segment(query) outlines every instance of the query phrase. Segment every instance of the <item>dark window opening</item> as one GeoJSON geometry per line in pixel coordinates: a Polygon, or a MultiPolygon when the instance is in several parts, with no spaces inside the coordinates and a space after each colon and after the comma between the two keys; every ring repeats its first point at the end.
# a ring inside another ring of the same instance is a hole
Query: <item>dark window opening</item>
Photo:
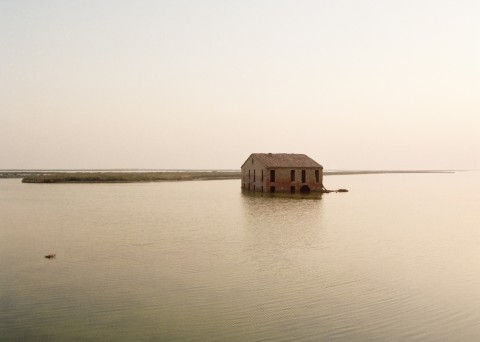
{"type": "Polygon", "coordinates": [[[306,170],[302,170],[302,183],[305,183],[306,181],[306,170]]]}
{"type": "Polygon", "coordinates": [[[275,182],[275,170],[270,170],[270,180],[271,182],[275,182]]]}
{"type": "Polygon", "coordinates": [[[270,186],[270,191],[271,193],[275,193],[275,186],[270,186]]]}
{"type": "Polygon", "coordinates": [[[295,193],[295,189],[296,191],[295,186],[291,186],[290,189],[290,191],[292,194],[295,193]]]}
{"type": "Polygon", "coordinates": [[[254,170],[254,172],[253,181],[256,182],[256,170],[254,170]]]}
{"type": "Polygon", "coordinates": [[[319,183],[319,170],[315,170],[315,173],[316,183],[319,183]]]}
{"type": "Polygon", "coordinates": [[[264,192],[264,188],[262,184],[261,188],[261,192],[264,192]]]}
{"type": "Polygon", "coordinates": [[[261,180],[263,183],[264,179],[264,172],[262,168],[261,175],[261,180]]]}
{"type": "Polygon", "coordinates": [[[295,170],[291,170],[291,181],[295,181],[295,170]]]}

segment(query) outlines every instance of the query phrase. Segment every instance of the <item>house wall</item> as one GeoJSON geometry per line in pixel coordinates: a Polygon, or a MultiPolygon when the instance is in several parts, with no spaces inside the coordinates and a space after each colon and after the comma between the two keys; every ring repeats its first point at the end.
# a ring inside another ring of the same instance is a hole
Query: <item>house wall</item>
{"type": "Polygon", "coordinates": [[[275,171],[275,182],[271,182],[270,177],[270,170],[267,171],[268,177],[266,182],[265,187],[270,193],[271,186],[275,186],[275,192],[291,192],[291,187],[294,186],[295,188],[295,192],[300,192],[300,190],[303,185],[307,185],[312,192],[321,192],[323,188],[323,169],[319,168],[276,168],[275,171]],[[295,170],[295,181],[291,181],[291,170],[295,170]],[[305,182],[302,182],[302,170],[305,170],[306,176],[305,182]],[[319,180],[320,181],[316,182],[315,170],[319,170],[319,180]]]}
{"type": "Polygon", "coordinates": [[[263,164],[254,157],[250,157],[248,161],[244,165],[242,168],[242,181],[241,187],[246,190],[262,192],[267,192],[267,189],[265,187],[267,176],[266,169],[263,164]],[[263,173],[263,182],[262,179],[262,171],[263,173]],[[253,158],[253,163],[251,162],[253,158]]]}

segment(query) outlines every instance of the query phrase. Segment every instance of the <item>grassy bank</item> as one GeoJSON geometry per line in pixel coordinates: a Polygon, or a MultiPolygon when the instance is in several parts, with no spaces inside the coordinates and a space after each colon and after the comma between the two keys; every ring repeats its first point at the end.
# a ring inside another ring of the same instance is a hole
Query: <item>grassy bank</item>
{"type": "MultiPolygon", "coordinates": [[[[112,171],[90,172],[35,171],[0,171],[0,178],[22,178],[22,182],[27,183],[110,183],[121,182],[125,183],[132,182],[147,182],[172,181],[205,180],[236,179],[240,179],[241,175],[240,171],[172,171],[150,172],[130,172],[112,171]]],[[[340,171],[324,171],[324,176],[335,175],[351,175],[374,174],[405,173],[451,173],[454,171],[440,170],[376,170],[362,171],[358,170],[354,171],[340,171]]]]}
{"type": "Polygon", "coordinates": [[[240,172],[214,171],[204,171],[194,172],[190,171],[170,172],[86,172],[66,173],[60,172],[44,174],[34,174],[26,176],[22,180],[23,183],[118,183],[141,182],[176,181],[203,180],[236,179],[240,179],[240,172]]]}

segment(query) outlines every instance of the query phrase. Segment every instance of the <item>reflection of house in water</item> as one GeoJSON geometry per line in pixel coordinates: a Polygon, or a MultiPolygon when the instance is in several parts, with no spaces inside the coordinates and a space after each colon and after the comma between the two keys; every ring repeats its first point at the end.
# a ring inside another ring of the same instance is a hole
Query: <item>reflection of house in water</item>
{"type": "Polygon", "coordinates": [[[242,175],[242,189],[249,191],[268,192],[291,192],[289,193],[301,192],[306,193],[311,192],[322,192],[323,188],[323,167],[318,163],[306,155],[302,154],[289,154],[255,153],[250,155],[241,167],[242,175]]]}

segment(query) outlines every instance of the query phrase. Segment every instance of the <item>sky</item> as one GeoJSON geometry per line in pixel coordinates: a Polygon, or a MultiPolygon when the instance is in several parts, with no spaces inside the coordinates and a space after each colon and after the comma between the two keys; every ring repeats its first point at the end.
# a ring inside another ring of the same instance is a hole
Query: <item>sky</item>
{"type": "Polygon", "coordinates": [[[238,169],[252,152],[305,153],[329,169],[480,169],[480,2],[476,0],[376,0],[238,0],[177,0],[173,1],[121,0],[0,0],[0,169],[96,169],[119,168],[202,169],[238,169]]]}

